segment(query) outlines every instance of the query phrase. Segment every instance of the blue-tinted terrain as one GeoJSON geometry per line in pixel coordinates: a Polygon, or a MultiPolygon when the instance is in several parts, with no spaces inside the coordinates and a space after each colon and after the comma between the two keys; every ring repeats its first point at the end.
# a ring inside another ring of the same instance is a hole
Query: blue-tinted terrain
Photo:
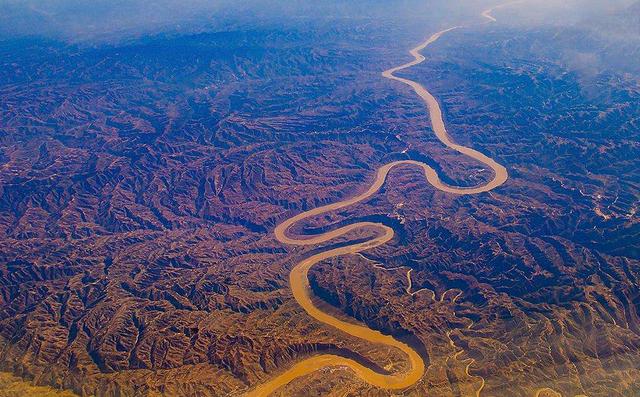
{"type": "Polygon", "coordinates": [[[358,222],[382,223],[395,231],[393,240],[364,252],[325,259],[309,269],[309,282],[315,304],[336,318],[357,323],[404,341],[422,357],[426,370],[418,382],[400,390],[376,388],[346,367],[328,367],[287,383],[273,394],[284,396],[640,396],[640,2],[616,1],[607,8],[587,0],[543,5],[524,1],[493,10],[495,23],[480,15],[492,2],[382,1],[219,4],[215,6],[194,1],[179,5],[167,0],[147,12],[134,1],[100,4],[91,12],[81,2],[0,4],[0,140],[0,371],[0,395],[167,396],[242,396],[302,361],[323,354],[346,357],[384,375],[408,370],[403,352],[354,337],[314,319],[297,303],[290,286],[290,271],[305,257],[370,239],[373,231],[360,230],[317,245],[285,245],[273,235],[276,225],[303,211],[347,199],[365,191],[382,165],[399,160],[417,160],[434,168],[444,183],[468,188],[488,183],[494,175],[486,166],[443,145],[434,133],[424,102],[407,86],[380,76],[382,71],[412,60],[408,51],[436,31],[460,25],[421,51],[427,60],[395,74],[426,86],[440,104],[449,134],[455,142],[482,152],[507,168],[510,179],[490,192],[464,196],[442,192],[427,182],[418,167],[394,167],[380,191],[365,201],[294,224],[290,233],[315,236],[358,222]]]}

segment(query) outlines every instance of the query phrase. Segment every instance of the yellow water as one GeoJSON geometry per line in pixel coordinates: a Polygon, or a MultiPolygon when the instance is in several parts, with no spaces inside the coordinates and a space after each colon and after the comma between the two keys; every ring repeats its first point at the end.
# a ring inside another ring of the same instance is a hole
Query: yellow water
{"type": "MultiPolygon", "coordinates": [[[[493,170],[494,178],[484,185],[469,188],[452,186],[442,182],[435,170],[425,163],[411,160],[396,161],[381,166],[377,171],[374,181],[365,192],[349,199],[312,209],[289,218],[277,226],[274,232],[277,239],[284,244],[297,245],[315,245],[337,238],[357,229],[376,230],[376,237],[366,241],[321,252],[301,261],[292,269],[289,280],[293,295],[299,304],[310,316],[323,323],[346,333],[374,344],[379,344],[398,349],[404,353],[409,364],[407,371],[389,374],[381,374],[351,359],[332,354],[324,354],[311,357],[301,361],[272,379],[258,386],[248,394],[252,396],[266,396],[295,379],[326,367],[344,366],[349,368],[359,377],[370,384],[380,388],[398,390],[410,387],[421,379],[425,371],[425,364],[421,356],[410,346],[390,336],[365,326],[343,321],[319,309],[312,303],[308,274],[309,269],[315,264],[325,259],[346,254],[355,254],[384,244],[393,238],[394,230],[380,223],[360,222],[348,225],[319,235],[309,236],[289,236],[288,231],[292,225],[303,220],[352,205],[365,200],[377,193],[384,183],[390,170],[399,165],[415,166],[423,170],[427,181],[436,188],[447,193],[463,195],[487,192],[503,184],[509,178],[506,168],[481,152],[455,143],[448,135],[438,101],[427,89],[417,82],[393,75],[399,71],[409,68],[423,62],[425,58],[420,52],[456,26],[436,33],[409,52],[415,58],[409,62],[382,72],[383,77],[406,84],[412,88],[425,104],[429,113],[432,128],[439,140],[448,147],[478,161],[493,170]]],[[[480,14],[491,22],[495,20],[490,9],[480,14]]]]}

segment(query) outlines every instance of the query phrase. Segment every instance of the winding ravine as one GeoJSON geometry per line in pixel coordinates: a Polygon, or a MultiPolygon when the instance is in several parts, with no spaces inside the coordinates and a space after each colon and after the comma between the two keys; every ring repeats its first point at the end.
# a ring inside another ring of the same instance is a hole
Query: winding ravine
{"type": "MultiPolygon", "coordinates": [[[[344,366],[350,368],[359,377],[371,385],[384,389],[399,390],[407,388],[415,384],[424,376],[425,364],[420,354],[409,345],[390,336],[364,326],[341,320],[321,310],[312,303],[308,274],[310,268],[315,264],[325,259],[342,255],[359,253],[384,244],[394,237],[393,229],[381,223],[365,222],[354,223],[322,234],[311,236],[289,236],[288,231],[292,225],[309,218],[350,206],[363,201],[377,193],[384,183],[391,168],[402,165],[411,165],[422,169],[428,182],[436,188],[447,193],[466,195],[487,192],[503,184],[509,178],[506,168],[491,158],[478,151],[455,143],[449,136],[446,130],[440,106],[434,96],[420,84],[414,81],[393,74],[421,63],[426,59],[419,53],[446,33],[459,27],[453,27],[436,33],[409,52],[415,60],[382,72],[383,77],[403,83],[411,87],[426,104],[429,114],[432,128],[439,140],[445,145],[484,164],[493,170],[494,178],[486,184],[474,187],[455,187],[442,182],[435,170],[425,163],[409,160],[391,162],[379,168],[372,184],[365,192],[345,200],[313,209],[299,214],[286,220],[277,226],[274,232],[277,239],[284,244],[297,245],[315,245],[337,238],[355,230],[367,230],[376,231],[376,236],[366,241],[324,251],[303,260],[292,269],[289,280],[293,296],[300,305],[310,316],[323,323],[346,333],[374,344],[380,344],[401,350],[406,356],[409,364],[407,371],[389,374],[381,374],[351,359],[333,354],[324,354],[311,357],[299,362],[284,372],[249,392],[249,396],[266,396],[295,379],[312,373],[326,367],[344,366]]],[[[481,15],[491,22],[497,21],[490,13],[495,7],[484,11],[481,15]]],[[[469,363],[466,368],[468,375],[469,363]]]]}

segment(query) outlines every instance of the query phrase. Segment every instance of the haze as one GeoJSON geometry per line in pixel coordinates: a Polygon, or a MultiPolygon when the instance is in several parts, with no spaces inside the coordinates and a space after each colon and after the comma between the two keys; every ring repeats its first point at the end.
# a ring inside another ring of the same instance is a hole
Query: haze
{"type": "MultiPolygon", "coordinates": [[[[423,1],[407,0],[387,2],[383,1],[344,1],[326,0],[317,2],[305,0],[290,1],[278,0],[251,0],[239,2],[228,0],[213,1],[201,0],[163,0],[148,2],[139,0],[95,1],[71,0],[58,1],[52,0],[5,0],[0,3],[0,33],[4,38],[34,35],[74,42],[101,41],[115,41],[138,37],[145,34],[172,33],[185,33],[195,31],[229,29],[236,25],[250,26],[259,23],[282,23],[286,19],[307,18],[367,18],[390,17],[436,19],[442,20],[443,14],[449,19],[471,17],[479,9],[495,4],[487,0],[455,1],[427,0],[423,1]]],[[[569,25],[581,22],[595,16],[608,15],[631,5],[633,0],[599,1],[595,0],[549,1],[534,1],[525,1],[528,7],[513,7],[508,22],[523,25],[555,24],[569,25]]]]}

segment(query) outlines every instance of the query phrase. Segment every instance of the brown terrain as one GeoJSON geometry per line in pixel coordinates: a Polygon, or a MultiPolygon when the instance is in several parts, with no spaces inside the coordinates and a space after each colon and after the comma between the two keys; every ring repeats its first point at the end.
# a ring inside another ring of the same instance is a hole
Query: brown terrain
{"type": "MultiPolygon", "coordinates": [[[[640,162],[640,79],[630,65],[623,74],[600,67],[595,74],[572,69],[554,48],[540,46],[559,34],[557,27],[523,30],[501,25],[510,8],[494,11],[498,23],[484,24],[479,6],[461,27],[421,51],[427,60],[394,74],[423,86],[438,100],[451,141],[479,152],[507,168],[510,179],[490,191],[465,196],[441,191],[425,178],[424,169],[407,164],[389,168],[385,183],[367,199],[309,217],[297,215],[358,196],[371,186],[380,167],[397,161],[427,164],[446,186],[485,186],[495,176],[486,166],[442,144],[423,103],[411,88],[380,76],[381,71],[411,59],[406,52],[432,33],[461,22],[389,19],[373,23],[365,19],[313,25],[152,38],[112,47],[82,47],[29,39],[1,42],[0,49],[0,362],[0,395],[241,396],[308,360],[342,356],[345,361],[286,381],[272,395],[295,396],[632,396],[640,395],[640,162]],[[338,322],[375,331],[407,348],[405,352],[381,343],[374,344],[321,322],[298,303],[288,281],[296,265],[319,254],[361,246],[351,254],[323,258],[307,269],[310,305],[338,322]],[[411,351],[424,363],[424,374],[398,392],[367,383],[354,367],[385,375],[409,372],[411,351]],[[289,218],[302,221],[289,223],[286,237],[318,239],[312,244],[283,244],[273,232],[289,218]]],[[[566,44],[580,40],[608,55],[614,51],[595,35],[563,31],[566,44]]],[[[622,25],[638,6],[620,15],[622,25]]]]}
{"type": "MultiPolygon", "coordinates": [[[[398,374],[380,373],[351,359],[336,355],[324,355],[312,357],[299,363],[274,379],[247,393],[256,396],[268,396],[297,378],[305,376],[328,367],[348,367],[369,384],[381,389],[400,390],[413,386],[424,376],[425,368],[424,361],[416,349],[389,336],[363,326],[340,320],[315,306],[309,284],[309,270],[317,263],[333,257],[349,254],[357,254],[389,242],[394,236],[394,229],[381,223],[363,222],[352,224],[311,237],[293,238],[288,236],[288,232],[296,223],[350,206],[369,199],[379,191],[384,184],[391,169],[398,166],[415,166],[423,169],[427,181],[440,191],[461,195],[485,193],[502,185],[508,179],[508,173],[504,167],[480,152],[454,143],[446,131],[440,106],[432,94],[417,82],[396,76],[393,74],[421,63],[426,59],[420,52],[453,29],[449,28],[434,34],[424,42],[410,51],[415,60],[382,72],[383,77],[403,83],[411,87],[424,102],[428,111],[432,129],[437,137],[444,145],[489,167],[495,176],[484,185],[472,187],[457,187],[442,183],[436,171],[427,164],[409,160],[391,162],[379,168],[371,186],[361,194],[348,199],[309,210],[292,217],[279,224],[274,231],[276,238],[282,243],[300,245],[316,245],[341,237],[359,229],[376,230],[379,236],[367,240],[321,252],[301,261],[292,269],[289,279],[293,296],[303,309],[314,319],[375,345],[381,345],[400,350],[406,356],[408,368],[398,374]]],[[[486,10],[480,14],[493,22],[497,20],[491,15],[491,10],[486,10]]],[[[409,271],[406,280],[411,283],[409,271]]],[[[479,391],[485,385],[483,379],[479,391]]],[[[410,284],[407,290],[410,295],[410,284]]]]}

